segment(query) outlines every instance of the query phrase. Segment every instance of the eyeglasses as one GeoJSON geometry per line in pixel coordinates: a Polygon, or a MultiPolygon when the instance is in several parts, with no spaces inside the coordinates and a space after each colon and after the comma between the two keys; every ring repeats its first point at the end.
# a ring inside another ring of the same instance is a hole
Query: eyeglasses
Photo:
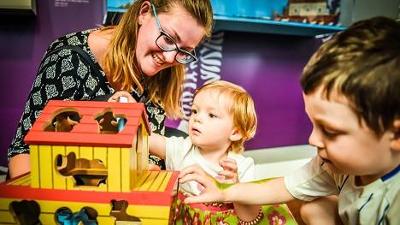
{"type": "Polygon", "coordinates": [[[157,15],[155,6],[151,3],[152,10],[155,17],[158,28],[159,28],[160,34],[155,41],[156,45],[162,50],[166,52],[175,51],[176,51],[175,60],[180,63],[183,64],[187,64],[192,62],[197,61],[197,59],[195,51],[190,52],[186,50],[179,48],[178,46],[172,37],[162,29],[159,19],[157,15]]]}

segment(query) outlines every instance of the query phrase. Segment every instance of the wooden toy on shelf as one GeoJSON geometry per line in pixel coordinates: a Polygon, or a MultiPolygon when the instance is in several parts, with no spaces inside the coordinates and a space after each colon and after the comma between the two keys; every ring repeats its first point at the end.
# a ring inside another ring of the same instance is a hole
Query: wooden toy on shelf
{"type": "Polygon", "coordinates": [[[274,13],[274,19],[276,20],[283,21],[298,22],[314,24],[325,25],[337,25],[339,17],[339,1],[337,0],[330,1],[330,5],[327,0],[288,0],[287,6],[285,8],[282,15],[279,15],[279,13],[274,13]]]}
{"type": "Polygon", "coordinates": [[[50,100],[25,138],[25,142],[30,145],[31,172],[1,184],[0,185],[0,224],[29,224],[25,218],[27,216],[33,220],[37,220],[35,224],[103,224],[107,225],[122,224],[168,224],[173,215],[171,204],[175,201],[178,172],[168,171],[148,171],[148,138],[150,131],[144,107],[142,103],[118,103],[87,101],[66,101],[50,100]],[[28,202],[37,207],[25,212],[19,207],[14,207],[28,202]]]}

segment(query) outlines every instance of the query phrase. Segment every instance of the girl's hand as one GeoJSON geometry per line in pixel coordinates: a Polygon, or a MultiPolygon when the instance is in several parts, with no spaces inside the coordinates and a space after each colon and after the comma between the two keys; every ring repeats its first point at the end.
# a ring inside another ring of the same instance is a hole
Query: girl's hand
{"type": "Polygon", "coordinates": [[[196,203],[215,202],[219,202],[223,201],[223,195],[222,190],[219,189],[214,179],[205,173],[203,169],[198,166],[194,165],[185,168],[180,172],[179,179],[179,183],[185,183],[191,181],[195,181],[204,187],[204,188],[200,194],[196,196],[190,196],[184,199],[184,203],[196,203]]]}
{"type": "Polygon", "coordinates": [[[132,103],[136,103],[136,101],[129,92],[125,91],[116,91],[108,100],[108,102],[117,102],[132,103]]]}
{"type": "Polygon", "coordinates": [[[220,172],[218,177],[217,178],[218,181],[222,183],[228,184],[232,184],[237,183],[239,182],[237,170],[237,165],[236,161],[232,159],[227,158],[220,161],[220,165],[223,169],[224,170],[220,172]]]}

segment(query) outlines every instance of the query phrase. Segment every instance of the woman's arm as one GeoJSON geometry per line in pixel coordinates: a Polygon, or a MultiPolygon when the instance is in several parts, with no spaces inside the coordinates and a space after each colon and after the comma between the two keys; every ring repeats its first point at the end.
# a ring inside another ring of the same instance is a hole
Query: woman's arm
{"type": "MultiPolygon", "coordinates": [[[[29,146],[23,141],[26,135],[49,100],[53,99],[86,100],[94,98],[97,92],[93,90],[92,83],[87,81],[95,76],[88,70],[79,69],[85,66],[85,62],[78,53],[65,51],[63,53],[55,52],[44,57],[40,65],[40,68],[34,82],[31,90],[18,126],[16,134],[8,150],[9,164],[9,170],[10,178],[17,176],[30,171],[29,154],[29,146]]],[[[99,89],[98,92],[107,93],[108,85],[99,83],[96,87],[99,89]]]]}
{"type": "Polygon", "coordinates": [[[9,177],[12,178],[19,176],[26,173],[30,171],[30,155],[28,154],[19,154],[10,158],[8,166],[9,170],[9,177]]]}

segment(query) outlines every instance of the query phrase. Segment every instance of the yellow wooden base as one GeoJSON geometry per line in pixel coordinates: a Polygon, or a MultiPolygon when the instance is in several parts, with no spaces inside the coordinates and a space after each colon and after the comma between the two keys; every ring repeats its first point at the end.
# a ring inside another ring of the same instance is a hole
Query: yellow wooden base
{"type": "MultiPolygon", "coordinates": [[[[89,206],[97,211],[98,215],[97,220],[99,225],[115,225],[116,223],[115,218],[109,215],[111,211],[111,204],[106,204],[75,202],[68,202],[46,201],[36,201],[40,206],[41,213],[39,219],[43,225],[57,225],[55,219],[54,213],[58,209],[62,207],[66,207],[70,208],[72,212],[77,212],[84,207],[89,206]]],[[[168,207],[153,206],[137,205],[130,205],[127,210],[127,214],[134,216],[139,217],[143,225],[168,225],[169,214],[170,208],[168,207]]],[[[9,204],[13,201],[20,201],[23,199],[0,199],[0,224],[17,224],[9,211],[9,204]]]]}
{"type": "Polygon", "coordinates": [[[138,181],[138,187],[131,193],[111,193],[105,192],[101,193],[92,191],[78,191],[80,196],[89,196],[98,195],[102,197],[106,196],[106,200],[99,202],[89,202],[83,198],[81,201],[76,199],[72,201],[73,197],[73,191],[66,190],[59,192],[65,196],[64,200],[56,199],[59,195],[55,196],[51,189],[47,189],[30,188],[30,182],[31,178],[29,174],[4,184],[0,184],[0,224],[17,224],[16,220],[14,219],[9,210],[11,202],[15,201],[19,202],[23,200],[33,200],[39,204],[40,208],[40,214],[39,219],[43,225],[56,225],[55,212],[62,207],[67,207],[74,213],[78,212],[84,207],[90,207],[97,211],[97,220],[99,225],[111,225],[122,224],[127,225],[135,223],[116,221],[116,218],[110,215],[112,208],[111,199],[120,200],[125,200],[130,202],[126,210],[126,214],[140,218],[142,225],[167,225],[171,216],[170,210],[174,195],[176,190],[172,190],[170,184],[176,182],[177,176],[177,172],[163,171],[145,171],[138,181]],[[28,197],[32,194],[26,194],[28,192],[35,194],[39,193],[42,195],[35,195],[40,197],[28,197]],[[139,199],[142,203],[135,204],[136,201],[131,198],[145,198],[139,199]],[[159,196],[165,200],[155,200],[153,196],[159,196]],[[24,193],[16,188],[23,188],[26,193],[24,193]],[[148,201],[153,202],[149,205],[148,201]]]}

